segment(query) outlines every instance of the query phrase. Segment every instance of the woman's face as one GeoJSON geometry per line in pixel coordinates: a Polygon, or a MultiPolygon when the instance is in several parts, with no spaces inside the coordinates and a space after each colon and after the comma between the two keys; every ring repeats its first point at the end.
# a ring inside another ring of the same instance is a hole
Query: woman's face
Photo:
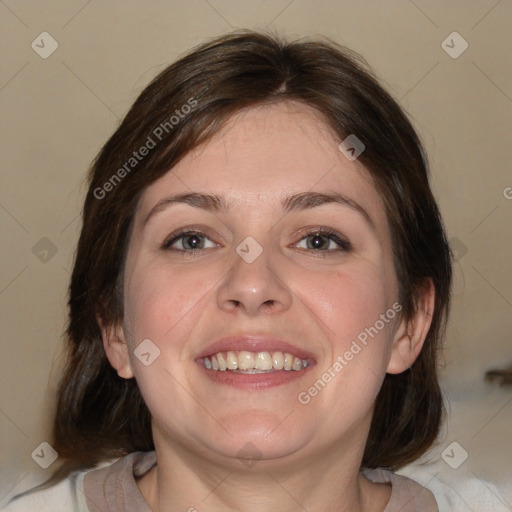
{"type": "Polygon", "coordinates": [[[183,446],[213,460],[224,461],[248,455],[264,459],[309,457],[331,452],[334,444],[353,448],[364,445],[374,402],[388,366],[398,325],[397,287],[389,229],[382,201],[367,172],[357,160],[350,162],[338,148],[339,142],[311,107],[289,103],[252,108],[233,118],[223,130],[203,146],[189,153],[168,173],[145,190],[138,205],[125,270],[125,315],[122,334],[128,345],[127,367],[119,373],[126,378],[134,375],[152,415],[156,443],[183,446]],[[191,193],[221,198],[223,205],[199,195],[187,202],[171,201],[174,196],[191,193]],[[314,194],[337,195],[339,201],[325,201],[314,194]]]}

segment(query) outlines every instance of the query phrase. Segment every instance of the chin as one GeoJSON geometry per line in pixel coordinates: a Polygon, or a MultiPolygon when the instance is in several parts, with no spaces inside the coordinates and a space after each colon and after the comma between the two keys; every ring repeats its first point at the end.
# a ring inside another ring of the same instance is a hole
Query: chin
{"type": "Polygon", "coordinates": [[[249,412],[223,418],[221,423],[229,434],[223,430],[221,435],[215,439],[208,440],[205,444],[211,447],[215,447],[216,451],[229,458],[236,458],[245,461],[269,460],[282,458],[293,454],[308,443],[309,437],[309,430],[303,425],[297,425],[293,423],[293,413],[286,417],[286,415],[268,412],[248,411],[249,412]]]}

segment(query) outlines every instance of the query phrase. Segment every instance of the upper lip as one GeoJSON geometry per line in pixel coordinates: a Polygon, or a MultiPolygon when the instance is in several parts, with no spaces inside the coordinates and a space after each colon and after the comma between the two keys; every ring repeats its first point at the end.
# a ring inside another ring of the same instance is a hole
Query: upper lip
{"type": "Polygon", "coordinates": [[[219,352],[236,351],[265,352],[280,351],[285,353],[289,353],[301,359],[314,362],[315,359],[312,353],[297,347],[289,342],[269,336],[253,335],[236,335],[222,338],[207,346],[198,354],[197,359],[214,355],[219,352]]]}

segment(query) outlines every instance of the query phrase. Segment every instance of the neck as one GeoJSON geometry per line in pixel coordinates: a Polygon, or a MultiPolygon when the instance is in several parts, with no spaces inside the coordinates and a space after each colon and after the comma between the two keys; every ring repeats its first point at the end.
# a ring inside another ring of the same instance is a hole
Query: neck
{"type": "Polygon", "coordinates": [[[158,455],[158,464],[138,481],[138,485],[146,501],[153,512],[201,512],[205,510],[212,512],[261,512],[271,510],[279,510],[285,512],[321,512],[328,510],[339,512],[383,512],[390,497],[390,486],[383,484],[374,484],[358,473],[363,447],[352,445],[351,449],[330,447],[329,451],[302,459],[292,456],[284,464],[282,460],[259,460],[246,465],[237,460],[219,463],[201,455],[197,456],[182,448],[155,443],[158,455]]]}

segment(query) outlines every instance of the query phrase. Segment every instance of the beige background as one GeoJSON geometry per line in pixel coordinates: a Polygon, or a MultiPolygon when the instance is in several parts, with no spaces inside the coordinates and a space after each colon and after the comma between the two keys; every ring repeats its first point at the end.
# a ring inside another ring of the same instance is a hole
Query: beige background
{"type": "MultiPolygon", "coordinates": [[[[363,54],[390,92],[410,114],[429,151],[433,175],[432,182],[456,253],[453,311],[448,333],[442,382],[449,397],[478,396],[485,405],[479,412],[470,405],[451,420],[453,430],[464,424],[464,433],[449,433],[442,442],[458,439],[469,453],[469,461],[483,461],[490,472],[496,459],[511,467],[512,391],[482,385],[482,373],[491,366],[507,364],[512,358],[511,328],[512,307],[511,236],[512,210],[511,134],[512,122],[512,2],[508,0],[455,1],[427,0],[360,1],[294,0],[89,1],[77,0],[34,2],[7,0],[0,2],[1,73],[0,78],[1,167],[0,222],[2,234],[0,278],[1,338],[0,426],[1,442],[0,501],[48,475],[31,458],[32,451],[47,438],[57,366],[65,318],[67,285],[80,223],[79,213],[85,189],[82,181],[89,164],[146,83],[187,49],[212,36],[240,28],[268,28],[292,37],[325,34],[363,54]],[[44,60],[30,46],[42,32],[47,32],[59,43],[56,51],[44,60]],[[456,60],[446,53],[441,43],[456,30],[470,45],[456,60]]],[[[500,481],[498,472],[488,477],[500,481]]]]}

